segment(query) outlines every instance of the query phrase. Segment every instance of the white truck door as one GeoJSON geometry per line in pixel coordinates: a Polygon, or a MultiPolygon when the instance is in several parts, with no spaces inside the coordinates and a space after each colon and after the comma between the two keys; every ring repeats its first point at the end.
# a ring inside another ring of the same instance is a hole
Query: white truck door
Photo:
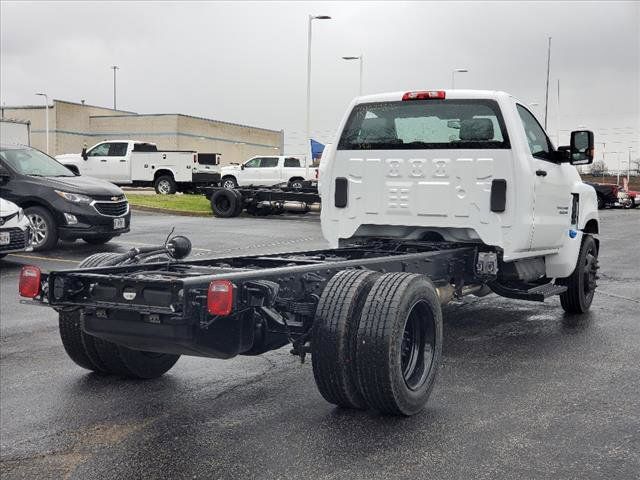
{"type": "Polygon", "coordinates": [[[542,250],[559,248],[563,245],[564,236],[568,234],[570,222],[571,195],[569,179],[566,175],[566,171],[561,164],[553,162],[550,157],[553,147],[545,132],[531,112],[518,103],[517,108],[529,146],[531,154],[530,160],[536,177],[534,191],[535,197],[533,231],[531,239],[531,250],[542,250]]]}
{"type": "Polygon", "coordinates": [[[92,147],[87,153],[87,159],[85,160],[84,167],[80,169],[80,174],[105,179],[109,179],[109,169],[107,164],[110,144],[109,142],[103,142],[92,147]]]}
{"type": "Polygon", "coordinates": [[[130,144],[127,142],[111,142],[109,145],[109,149],[107,159],[107,167],[109,171],[107,178],[115,183],[123,184],[127,183],[131,183],[130,166],[130,153],[128,150],[130,144]]]}
{"type": "Polygon", "coordinates": [[[276,157],[263,157],[260,164],[259,173],[260,185],[266,185],[268,186],[277,184],[284,181],[281,177],[283,173],[282,158],[276,157]]]}
{"type": "Polygon", "coordinates": [[[243,164],[243,169],[238,173],[237,178],[238,185],[242,186],[255,185],[260,185],[259,170],[262,158],[260,157],[256,157],[249,160],[243,164]]]}

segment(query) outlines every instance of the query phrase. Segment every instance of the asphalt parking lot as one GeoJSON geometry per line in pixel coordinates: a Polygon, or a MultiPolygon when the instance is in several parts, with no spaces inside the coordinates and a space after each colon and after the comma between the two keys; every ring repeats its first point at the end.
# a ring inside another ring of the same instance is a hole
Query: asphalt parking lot
{"type": "MultiPolygon", "coordinates": [[[[0,261],[0,378],[1,464],[2,478],[120,479],[125,478],[308,478],[587,479],[632,479],[640,472],[640,329],[640,211],[603,210],[600,260],[602,268],[598,291],[590,313],[579,318],[565,316],[556,298],[539,305],[492,296],[468,299],[445,309],[444,363],[426,411],[407,419],[383,417],[372,412],[342,411],[325,402],[315,388],[309,362],[303,365],[284,348],[259,357],[241,357],[228,361],[183,357],[169,373],[158,380],[139,382],[100,377],[80,369],[67,358],[58,337],[56,313],[51,309],[21,305],[16,294],[19,266],[31,262],[49,270],[72,267],[96,249],[80,242],[63,245],[52,253],[11,255],[0,261]]],[[[325,247],[317,216],[221,219],[157,215],[135,212],[132,232],[101,248],[105,251],[122,251],[134,246],[161,243],[172,228],[192,239],[195,256],[224,256],[325,247]]]]}

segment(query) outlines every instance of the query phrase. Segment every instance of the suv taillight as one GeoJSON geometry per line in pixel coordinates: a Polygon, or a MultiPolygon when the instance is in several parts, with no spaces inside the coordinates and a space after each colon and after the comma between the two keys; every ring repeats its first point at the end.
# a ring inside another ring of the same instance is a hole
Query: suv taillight
{"type": "Polygon", "coordinates": [[[234,287],[233,283],[227,280],[213,280],[209,285],[207,297],[207,305],[208,311],[211,315],[220,316],[228,316],[231,312],[233,308],[233,303],[234,287]]]}
{"type": "Polygon", "coordinates": [[[20,273],[19,282],[19,292],[22,297],[35,298],[40,293],[41,277],[41,272],[39,268],[34,266],[23,266],[20,273]]]}

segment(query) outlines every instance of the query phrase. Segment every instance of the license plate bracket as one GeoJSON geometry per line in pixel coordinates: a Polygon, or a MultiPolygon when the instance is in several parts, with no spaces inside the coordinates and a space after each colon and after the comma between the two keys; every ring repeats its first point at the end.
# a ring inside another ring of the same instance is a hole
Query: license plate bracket
{"type": "Polygon", "coordinates": [[[113,226],[114,230],[122,229],[125,228],[125,218],[115,218],[113,221],[113,226]]]}
{"type": "Polygon", "coordinates": [[[0,245],[6,245],[10,244],[11,240],[10,232],[0,232],[0,245]]]}

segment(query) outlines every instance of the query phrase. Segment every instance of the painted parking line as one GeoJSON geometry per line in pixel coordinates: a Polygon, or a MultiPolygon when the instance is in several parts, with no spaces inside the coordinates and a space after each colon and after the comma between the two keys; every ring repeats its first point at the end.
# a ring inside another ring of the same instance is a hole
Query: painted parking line
{"type": "Polygon", "coordinates": [[[75,264],[80,262],[80,260],[72,260],[55,257],[45,257],[33,255],[11,254],[9,254],[8,257],[16,257],[21,258],[41,260],[50,261],[57,261],[62,262],[73,263],[75,264]]]}

